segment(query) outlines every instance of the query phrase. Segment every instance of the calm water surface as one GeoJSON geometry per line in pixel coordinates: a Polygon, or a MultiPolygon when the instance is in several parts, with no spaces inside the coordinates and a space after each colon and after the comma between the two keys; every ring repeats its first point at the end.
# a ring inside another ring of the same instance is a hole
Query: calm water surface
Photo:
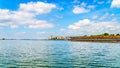
{"type": "Polygon", "coordinates": [[[0,40],[0,67],[3,68],[120,68],[120,43],[102,43],[84,42],[78,42],[60,41],[43,41],[25,40],[0,40]]]}

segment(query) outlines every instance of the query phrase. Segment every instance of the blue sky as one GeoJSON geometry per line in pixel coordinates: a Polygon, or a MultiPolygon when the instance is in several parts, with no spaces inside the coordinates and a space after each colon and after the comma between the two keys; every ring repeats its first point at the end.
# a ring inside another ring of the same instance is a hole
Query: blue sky
{"type": "Polygon", "coordinates": [[[84,35],[99,34],[107,32],[110,33],[120,33],[120,0],[10,0],[4,1],[6,0],[0,0],[0,38],[42,38],[47,38],[51,35],[69,36],[80,35],[84,35]]]}

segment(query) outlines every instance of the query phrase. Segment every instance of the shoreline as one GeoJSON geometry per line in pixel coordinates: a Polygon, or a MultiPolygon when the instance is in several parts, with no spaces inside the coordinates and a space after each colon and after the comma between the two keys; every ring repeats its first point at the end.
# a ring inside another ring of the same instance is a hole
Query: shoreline
{"type": "Polygon", "coordinates": [[[120,43],[120,39],[70,39],[67,41],[79,42],[103,42],[116,43],[120,43]]]}

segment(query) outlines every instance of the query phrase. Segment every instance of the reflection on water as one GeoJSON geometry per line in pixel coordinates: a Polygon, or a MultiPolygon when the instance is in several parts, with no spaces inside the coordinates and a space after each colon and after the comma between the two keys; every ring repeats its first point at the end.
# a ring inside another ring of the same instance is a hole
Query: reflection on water
{"type": "Polygon", "coordinates": [[[1,39],[0,44],[0,67],[4,68],[9,67],[31,68],[35,68],[39,67],[44,68],[54,68],[58,67],[65,68],[63,67],[74,68],[81,68],[79,67],[88,68],[109,68],[114,67],[112,68],[119,67],[120,67],[120,43],[102,43],[78,42],[59,41],[36,41],[32,40],[28,41],[22,40],[4,40],[2,41],[1,39]]]}

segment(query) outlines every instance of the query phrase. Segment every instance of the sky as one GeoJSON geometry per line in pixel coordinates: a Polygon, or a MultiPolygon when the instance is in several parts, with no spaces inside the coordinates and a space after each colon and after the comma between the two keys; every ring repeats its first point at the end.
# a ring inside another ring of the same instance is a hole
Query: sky
{"type": "Polygon", "coordinates": [[[57,36],[71,36],[90,35],[101,34],[106,32],[109,33],[120,33],[120,0],[0,0],[0,38],[6,38],[27,39],[36,39],[47,38],[52,35],[57,36]]]}

